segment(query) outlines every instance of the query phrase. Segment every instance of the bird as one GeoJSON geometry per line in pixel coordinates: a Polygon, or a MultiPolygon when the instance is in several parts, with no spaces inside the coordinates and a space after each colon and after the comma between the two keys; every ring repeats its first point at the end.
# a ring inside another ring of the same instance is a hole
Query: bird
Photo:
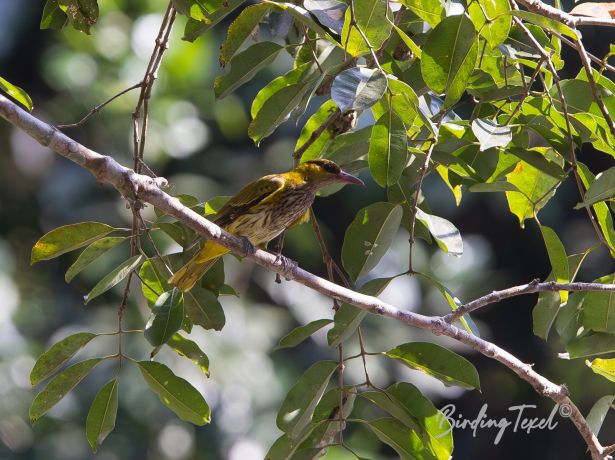
{"type": "MultiPolygon", "coordinates": [[[[315,198],[317,191],[326,186],[334,184],[348,184],[365,185],[360,179],[344,171],[335,162],[325,159],[307,160],[288,172],[263,176],[247,184],[218,211],[213,222],[234,236],[247,238],[252,245],[265,250],[268,243],[286,230],[309,220],[309,210],[315,198]]],[[[182,292],[190,291],[199,280],[220,257],[229,252],[227,248],[207,239],[193,258],[171,276],[169,283],[182,292]]]]}

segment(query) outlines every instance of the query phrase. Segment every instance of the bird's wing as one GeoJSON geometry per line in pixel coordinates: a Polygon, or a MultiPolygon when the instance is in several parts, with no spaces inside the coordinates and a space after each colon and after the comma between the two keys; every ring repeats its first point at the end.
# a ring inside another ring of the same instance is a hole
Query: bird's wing
{"type": "Polygon", "coordinates": [[[246,185],[221,208],[216,215],[214,222],[223,227],[230,224],[239,216],[246,212],[252,207],[281,189],[285,183],[284,178],[279,175],[268,175],[254,181],[246,185]]]}

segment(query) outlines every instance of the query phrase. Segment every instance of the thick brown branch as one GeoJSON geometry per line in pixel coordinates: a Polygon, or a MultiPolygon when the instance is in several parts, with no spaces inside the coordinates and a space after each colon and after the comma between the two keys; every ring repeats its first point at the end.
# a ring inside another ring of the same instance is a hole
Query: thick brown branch
{"type": "Polygon", "coordinates": [[[521,4],[531,11],[560,22],[572,28],[576,28],[580,26],[596,26],[615,27],[615,19],[603,19],[599,18],[575,16],[548,5],[539,0],[516,0],[521,4]]]}
{"type": "Polygon", "coordinates": [[[272,271],[337,300],[350,303],[368,312],[393,319],[414,327],[428,330],[437,335],[445,335],[467,345],[477,351],[502,363],[531,385],[538,393],[570,408],[572,420],[588,446],[594,459],[604,459],[603,449],[598,440],[591,432],[585,419],[569,397],[565,386],[553,383],[508,352],[492,343],[468,333],[448,323],[442,317],[431,317],[399,309],[374,297],[356,292],[309,273],[288,259],[254,248],[245,240],[235,237],[182,204],[179,200],[165,193],[160,187],[166,185],[164,179],[141,175],[119,164],[114,159],[99,154],[83,146],[51,126],[41,121],[20,108],[0,94],[0,116],[42,144],[89,170],[99,181],[111,184],[126,198],[133,199],[137,193],[140,199],[154,205],[164,212],[176,218],[205,238],[212,240],[272,271]]]}

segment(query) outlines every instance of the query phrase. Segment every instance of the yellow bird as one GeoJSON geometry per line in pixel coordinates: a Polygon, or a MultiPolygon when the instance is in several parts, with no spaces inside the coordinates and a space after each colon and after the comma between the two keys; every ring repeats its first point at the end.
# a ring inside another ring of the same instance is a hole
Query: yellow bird
{"type": "MultiPolygon", "coordinates": [[[[289,172],[264,176],[246,185],[219,210],[214,222],[230,233],[240,237],[245,237],[255,246],[263,248],[286,229],[307,221],[309,217],[309,210],[319,189],[335,183],[346,183],[364,185],[360,179],[343,171],[337,164],[329,160],[320,159],[306,161],[289,172]]],[[[169,279],[170,284],[182,291],[189,291],[214,263],[221,256],[229,252],[228,249],[208,239],[199,252],[169,279]]]]}

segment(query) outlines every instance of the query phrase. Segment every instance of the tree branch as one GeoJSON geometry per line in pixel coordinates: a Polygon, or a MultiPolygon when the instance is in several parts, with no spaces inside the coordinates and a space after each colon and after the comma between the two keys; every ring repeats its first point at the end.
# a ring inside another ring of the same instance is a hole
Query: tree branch
{"type": "Polygon", "coordinates": [[[575,16],[548,5],[539,0],[516,0],[521,4],[531,11],[560,22],[572,28],[576,28],[580,26],[596,26],[615,27],[615,19],[605,19],[589,17],[575,16]]]}
{"type": "Polygon", "coordinates": [[[499,302],[505,299],[532,293],[548,291],[568,291],[572,292],[587,291],[602,291],[615,292],[615,285],[583,282],[558,283],[554,281],[540,283],[537,278],[529,283],[509,288],[499,291],[494,291],[479,298],[465,304],[444,317],[445,322],[451,323],[463,316],[490,304],[499,302]]]}
{"type": "Polygon", "coordinates": [[[297,264],[284,257],[278,257],[265,251],[256,249],[245,240],[235,237],[182,204],[179,200],[165,193],[160,187],[166,186],[166,180],[138,174],[116,162],[113,158],[94,152],[23,110],[4,96],[0,95],[0,116],[39,142],[90,171],[98,181],[111,184],[127,199],[134,199],[138,193],[139,198],[157,207],[164,212],[176,218],[205,238],[210,239],[272,271],[330,297],[353,305],[371,313],[397,320],[411,326],[431,331],[434,335],[445,335],[465,344],[475,350],[502,363],[531,385],[538,393],[570,408],[570,418],[585,441],[594,459],[611,458],[603,453],[603,448],[591,431],[584,417],[569,397],[567,388],[563,385],[558,385],[545,378],[513,355],[492,343],[468,333],[448,323],[442,317],[431,317],[399,309],[374,297],[359,293],[333,283],[299,268],[297,264]]]}

